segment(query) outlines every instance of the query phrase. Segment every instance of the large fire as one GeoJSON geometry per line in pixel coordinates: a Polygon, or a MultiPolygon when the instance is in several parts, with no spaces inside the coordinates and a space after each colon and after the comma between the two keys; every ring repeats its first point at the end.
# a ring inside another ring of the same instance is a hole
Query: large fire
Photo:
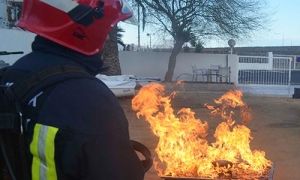
{"type": "Polygon", "coordinates": [[[174,96],[174,93],[168,96],[164,96],[164,86],[155,83],[144,86],[134,98],[132,101],[132,106],[133,110],[137,111],[137,116],[145,118],[150,125],[153,133],[158,137],[158,144],[155,150],[156,154],[155,167],[160,176],[183,177],[201,177],[206,178],[233,177],[245,179],[254,179],[266,175],[272,164],[265,156],[265,152],[250,149],[251,131],[245,124],[251,117],[248,106],[242,100],[243,95],[240,91],[234,90],[228,92],[218,99],[215,100],[215,106],[207,105],[206,106],[214,116],[218,117],[222,120],[215,130],[214,136],[215,142],[208,142],[208,123],[195,117],[195,113],[189,108],[183,108],[175,112],[171,105],[171,101],[174,96]],[[236,118],[242,119],[242,123],[237,123],[236,118]]]}

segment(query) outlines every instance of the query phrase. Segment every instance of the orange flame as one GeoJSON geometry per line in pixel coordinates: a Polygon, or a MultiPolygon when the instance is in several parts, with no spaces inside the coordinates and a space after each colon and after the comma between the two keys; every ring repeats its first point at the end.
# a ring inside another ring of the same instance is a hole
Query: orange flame
{"type": "Polygon", "coordinates": [[[250,115],[247,110],[249,109],[242,99],[243,94],[239,91],[230,91],[215,101],[217,107],[206,105],[213,115],[219,115],[222,121],[215,130],[215,142],[209,143],[207,139],[208,132],[208,123],[195,117],[195,113],[189,108],[183,108],[175,113],[171,105],[171,100],[174,95],[164,96],[164,88],[161,84],[154,83],[143,87],[132,101],[132,107],[137,113],[138,118],[144,117],[149,123],[153,132],[159,139],[158,144],[155,150],[156,154],[155,167],[160,176],[200,177],[216,178],[221,176],[242,177],[246,180],[246,177],[260,177],[269,169],[272,163],[266,159],[264,151],[252,151],[250,148],[251,132],[249,128],[244,125],[237,125],[235,119],[235,109],[239,109],[244,122],[249,120],[250,115]]]}

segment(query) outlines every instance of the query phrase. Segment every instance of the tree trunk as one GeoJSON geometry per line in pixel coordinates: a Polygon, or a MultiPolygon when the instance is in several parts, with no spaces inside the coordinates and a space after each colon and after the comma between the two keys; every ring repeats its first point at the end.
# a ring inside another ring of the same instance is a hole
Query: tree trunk
{"type": "Polygon", "coordinates": [[[168,68],[168,69],[165,76],[165,81],[167,82],[171,82],[173,77],[174,72],[176,65],[176,58],[177,56],[180,52],[184,43],[184,41],[177,40],[175,44],[169,59],[168,68]]]}
{"type": "Polygon", "coordinates": [[[121,75],[121,70],[119,60],[117,34],[117,26],[115,26],[109,34],[109,38],[106,42],[103,51],[103,61],[105,69],[102,73],[106,75],[121,75]]]}

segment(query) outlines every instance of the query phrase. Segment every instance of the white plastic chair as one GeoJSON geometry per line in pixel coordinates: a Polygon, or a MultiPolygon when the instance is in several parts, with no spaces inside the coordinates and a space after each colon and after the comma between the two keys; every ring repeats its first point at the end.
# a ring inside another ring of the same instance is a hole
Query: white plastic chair
{"type": "Polygon", "coordinates": [[[230,67],[219,67],[219,69],[217,77],[219,80],[219,82],[223,82],[223,78],[224,78],[226,83],[230,82],[230,67]]]}
{"type": "Polygon", "coordinates": [[[206,69],[200,69],[195,66],[197,65],[193,65],[192,68],[192,81],[198,81],[198,77],[201,77],[202,79],[202,81],[204,81],[204,77],[207,76],[208,72],[208,70],[206,69]]]}

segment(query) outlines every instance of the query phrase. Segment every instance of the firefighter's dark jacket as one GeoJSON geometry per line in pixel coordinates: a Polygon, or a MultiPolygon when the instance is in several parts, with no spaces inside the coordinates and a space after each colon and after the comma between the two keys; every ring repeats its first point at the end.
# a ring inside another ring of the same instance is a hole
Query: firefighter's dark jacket
{"type": "MultiPolygon", "coordinates": [[[[30,151],[30,164],[33,180],[43,179],[56,180],[141,180],[144,176],[144,171],[142,165],[132,147],[130,143],[128,129],[128,122],[116,98],[105,84],[99,80],[93,79],[84,78],[80,79],[71,79],[57,85],[44,95],[45,92],[36,92],[32,91],[32,95],[28,100],[28,105],[40,109],[35,120],[28,120],[30,143],[29,147],[30,151]],[[41,104],[39,99],[43,99],[41,104]]],[[[60,65],[69,65],[81,67],[94,76],[101,70],[102,63],[99,55],[87,56],[78,53],[47,40],[41,37],[37,36],[32,45],[32,53],[26,55],[17,61],[14,65],[10,67],[9,72],[17,72],[25,75],[48,67],[60,65]]],[[[5,78],[5,82],[12,83],[16,80],[13,75],[9,75],[5,78]]]]}

